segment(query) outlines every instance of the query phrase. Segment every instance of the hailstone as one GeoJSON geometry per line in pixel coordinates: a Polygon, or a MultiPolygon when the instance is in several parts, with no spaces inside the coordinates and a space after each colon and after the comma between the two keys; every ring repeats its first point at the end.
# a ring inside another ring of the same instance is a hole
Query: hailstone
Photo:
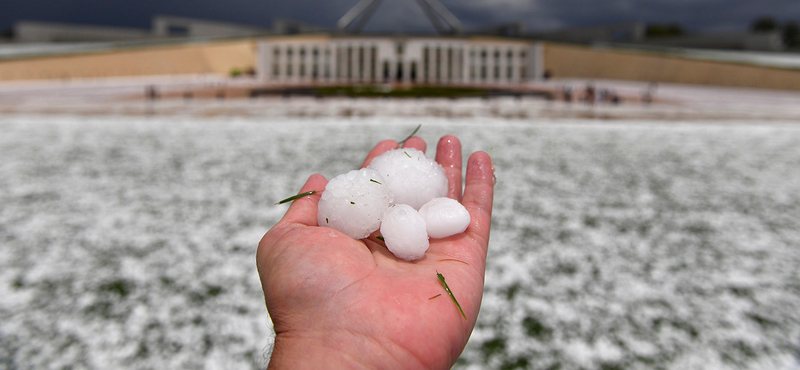
{"type": "Polygon", "coordinates": [[[365,168],[360,170],[354,170],[331,179],[322,193],[318,206],[317,220],[320,226],[331,227],[342,232],[355,239],[365,238],[380,228],[383,212],[392,204],[392,195],[388,188],[380,180],[380,174],[373,170],[365,168]]]}
{"type": "Polygon", "coordinates": [[[443,168],[436,161],[425,156],[424,152],[411,148],[402,148],[388,151],[374,158],[368,167],[380,173],[382,182],[387,185],[394,198],[394,204],[406,204],[417,210],[433,198],[446,196],[448,188],[448,181],[443,168]]]}
{"type": "Polygon", "coordinates": [[[408,205],[402,204],[398,204],[390,207],[383,213],[383,221],[380,227],[381,234],[384,239],[387,249],[393,253],[395,257],[409,261],[417,260],[423,257],[429,246],[428,234],[427,234],[425,221],[415,209],[408,205]]]}
{"type": "Polygon", "coordinates": [[[469,213],[463,205],[454,199],[443,197],[432,199],[420,208],[419,212],[425,221],[428,235],[432,238],[443,238],[464,232],[468,226],[471,219],[469,213]]]}

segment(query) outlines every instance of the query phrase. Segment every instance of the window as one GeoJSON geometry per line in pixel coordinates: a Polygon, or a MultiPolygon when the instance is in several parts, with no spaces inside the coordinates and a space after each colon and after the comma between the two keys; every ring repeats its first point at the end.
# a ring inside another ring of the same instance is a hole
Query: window
{"type": "Polygon", "coordinates": [[[299,77],[305,77],[306,75],[306,62],[305,64],[306,49],[302,47],[299,51],[299,66],[298,64],[299,74],[298,72],[299,77]]]}
{"type": "Polygon", "coordinates": [[[496,81],[500,79],[500,52],[499,50],[495,50],[494,55],[493,77],[496,81]]]}
{"type": "Polygon", "coordinates": [[[436,47],[435,62],[435,77],[437,81],[441,80],[442,76],[441,70],[443,55],[441,48],[436,47]]]}
{"type": "Polygon", "coordinates": [[[370,61],[369,66],[370,64],[369,79],[374,82],[377,78],[376,73],[377,66],[376,68],[377,62],[377,47],[374,46],[370,48],[370,61]]]}
{"type": "Polygon", "coordinates": [[[475,81],[476,77],[476,66],[475,68],[476,63],[475,52],[474,50],[470,50],[469,54],[470,74],[470,79],[475,81]]]}
{"type": "Polygon", "coordinates": [[[167,35],[170,37],[188,37],[189,35],[189,30],[188,26],[182,25],[168,25],[167,30],[167,35]]]}
{"type": "Polygon", "coordinates": [[[486,50],[485,49],[481,51],[480,62],[480,79],[482,80],[486,80],[488,76],[487,69],[488,69],[487,62],[488,54],[486,50]]]}
{"type": "Polygon", "coordinates": [[[422,64],[423,62],[423,80],[427,82],[428,81],[430,80],[429,65],[429,54],[430,52],[428,47],[427,46],[423,48],[422,64]]]}
{"type": "Polygon", "coordinates": [[[447,52],[447,58],[446,62],[447,70],[447,77],[446,75],[447,80],[452,80],[453,76],[453,49],[448,47],[447,52]]]}
{"type": "Polygon", "coordinates": [[[276,78],[280,75],[280,57],[281,53],[279,47],[275,47],[273,50],[273,77],[276,78]]]}
{"type": "Polygon", "coordinates": [[[290,78],[293,74],[293,64],[292,66],[293,58],[293,48],[289,47],[286,52],[286,57],[287,55],[286,62],[286,75],[290,78]]]}
{"type": "Polygon", "coordinates": [[[507,65],[506,72],[506,78],[510,80],[511,79],[513,78],[513,53],[512,49],[507,51],[506,60],[507,65]]]}

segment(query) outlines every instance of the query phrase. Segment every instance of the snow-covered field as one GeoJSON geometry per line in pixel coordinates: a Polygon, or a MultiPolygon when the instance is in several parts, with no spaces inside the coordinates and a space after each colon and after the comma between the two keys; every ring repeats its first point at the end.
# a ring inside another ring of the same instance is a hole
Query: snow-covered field
{"type": "MultiPolygon", "coordinates": [[[[795,122],[723,121],[700,124],[688,121],[603,120],[429,115],[405,116],[351,114],[168,116],[0,114],[0,369],[75,368],[187,368],[234,369],[263,368],[271,330],[254,263],[256,243],[287,209],[272,203],[296,192],[312,172],[332,177],[358,166],[371,145],[385,138],[401,139],[422,122],[421,134],[432,146],[441,135],[452,132],[461,138],[466,152],[492,150],[498,179],[484,301],[476,329],[457,367],[475,369],[729,369],[799,369],[800,353],[800,128],[795,122]]],[[[306,113],[322,109],[310,100],[306,113]]]]}

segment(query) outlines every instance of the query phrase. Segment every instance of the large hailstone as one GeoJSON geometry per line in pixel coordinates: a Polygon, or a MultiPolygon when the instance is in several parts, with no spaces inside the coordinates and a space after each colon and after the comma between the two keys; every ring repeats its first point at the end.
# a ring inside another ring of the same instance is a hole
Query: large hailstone
{"type": "Polygon", "coordinates": [[[428,234],[427,234],[425,221],[415,209],[408,205],[402,204],[398,204],[390,207],[383,213],[383,221],[380,227],[381,234],[384,239],[387,248],[398,258],[411,261],[423,258],[429,246],[428,234]]]}
{"type": "Polygon", "coordinates": [[[354,170],[336,177],[329,181],[321,196],[318,206],[318,224],[336,229],[355,239],[365,238],[380,227],[382,214],[392,204],[392,195],[387,187],[381,182],[379,173],[373,170],[365,168],[360,170],[354,170]]]}
{"type": "Polygon", "coordinates": [[[419,212],[425,221],[428,235],[432,238],[443,238],[464,232],[468,226],[471,220],[469,213],[463,205],[454,199],[443,197],[432,199],[420,208],[419,212]]]}
{"type": "Polygon", "coordinates": [[[448,181],[442,166],[433,160],[425,156],[424,152],[411,148],[402,148],[388,151],[373,159],[368,168],[378,171],[381,175],[381,181],[388,186],[394,197],[394,204],[406,204],[418,210],[423,205],[434,198],[446,196],[448,188],[448,181]]]}

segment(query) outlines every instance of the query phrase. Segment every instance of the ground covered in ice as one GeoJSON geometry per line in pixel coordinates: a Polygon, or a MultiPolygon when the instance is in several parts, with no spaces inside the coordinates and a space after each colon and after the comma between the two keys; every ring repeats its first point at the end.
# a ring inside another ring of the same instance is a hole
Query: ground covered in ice
{"type": "Polygon", "coordinates": [[[386,138],[401,139],[422,122],[421,134],[431,145],[444,133],[457,133],[467,152],[492,149],[498,180],[484,298],[478,325],[457,367],[475,369],[550,369],[707,368],[798,369],[800,348],[800,126],[786,122],[720,121],[710,123],[529,118],[328,116],[313,117],[228,117],[0,114],[0,369],[72,368],[264,368],[271,330],[254,263],[256,243],[286,210],[272,203],[295,193],[309,175],[316,172],[331,177],[357,167],[372,144],[386,138]]]}

